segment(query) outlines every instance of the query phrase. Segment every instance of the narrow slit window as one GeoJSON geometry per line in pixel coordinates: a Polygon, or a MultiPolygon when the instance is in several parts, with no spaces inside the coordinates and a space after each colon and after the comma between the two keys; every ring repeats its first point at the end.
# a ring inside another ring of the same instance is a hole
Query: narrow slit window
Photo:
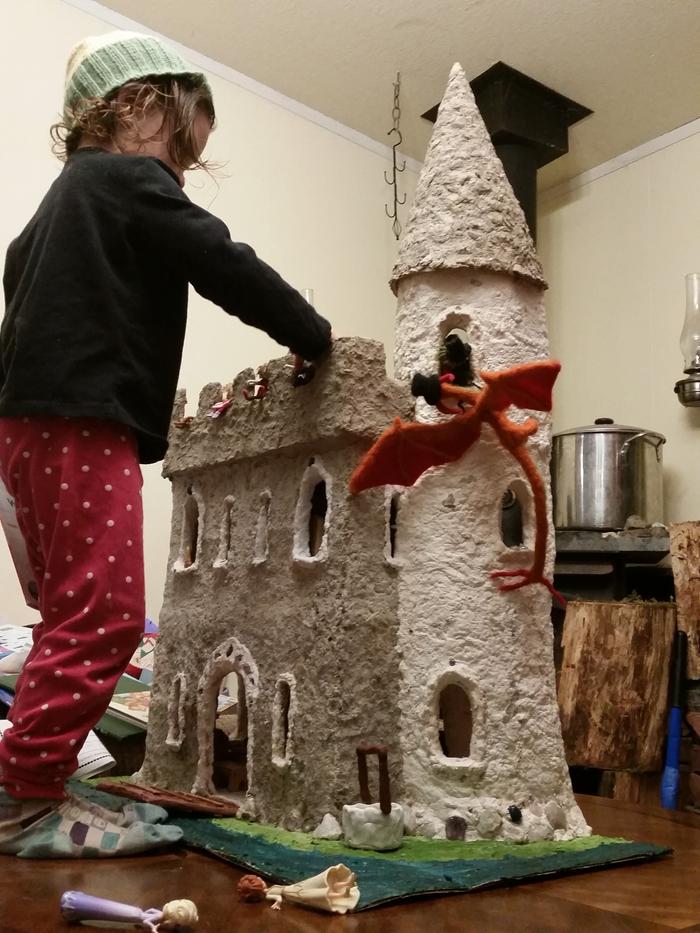
{"type": "Polygon", "coordinates": [[[167,708],[168,724],[168,730],[165,742],[166,746],[176,750],[181,748],[184,737],[184,728],[185,680],[184,673],[178,673],[173,682],[167,708]]]}
{"type": "Polygon", "coordinates": [[[394,492],[391,496],[389,501],[388,518],[388,557],[394,560],[397,556],[398,550],[398,536],[399,514],[401,503],[400,493],[394,492]]]}
{"type": "Polygon", "coordinates": [[[199,505],[190,485],[187,490],[183,514],[183,525],[181,555],[182,567],[186,569],[196,563],[198,552],[199,526],[199,505]]]}
{"type": "Polygon", "coordinates": [[[289,762],[291,749],[291,719],[292,687],[289,681],[284,678],[278,681],[276,686],[273,715],[273,734],[272,748],[273,760],[278,764],[285,764],[289,762]]]}
{"type": "Polygon", "coordinates": [[[219,550],[215,563],[215,567],[223,567],[227,566],[231,558],[232,552],[234,517],[233,512],[235,499],[231,496],[227,496],[224,501],[224,508],[220,531],[219,550]]]}
{"type": "Polygon", "coordinates": [[[327,493],[325,480],[320,480],[314,487],[311,497],[311,506],[309,514],[309,524],[308,547],[309,555],[313,557],[317,555],[321,547],[325,530],[325,525],[328,507],[327,493]]]}
{"type": "Polygon", "coordinates": [[[501,501],[501,509],[500,526],[503,543],[508,547],[518,547],[524,544],[522,506],[515,491],[510,486],[504,494],[501,501]]]}
{"type": "Polygon", "coordinates": [[[439,724],[439,739],[441,748],[444,755],[449,758],[467,758],[470,754],[472,731],[472,711],[469,696],[463,687],[455,683],[449,683],[440,691],[438,708],[439,724]]]}
{"type": "Polygon", "coordinates": [[[253,564],[262,564],[267,560],[269,552],[269,519],[271,504],[271,495],[268,490],[260,494],[260,504],[256,526],[254,550],[253,564]]]}
{"type": "Polygon", "coordinates": [[[226,505],[224,520],[224,530],[223,539],[225,560],[228,560],[231,549],[232,519],[232,506],[230,503],[226,505]]]}

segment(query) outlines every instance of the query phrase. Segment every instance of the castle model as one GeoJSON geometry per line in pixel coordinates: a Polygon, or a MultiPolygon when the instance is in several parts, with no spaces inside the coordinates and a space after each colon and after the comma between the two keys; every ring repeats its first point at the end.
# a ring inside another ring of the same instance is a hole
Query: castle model
{"type": "MultiPolygon", "coordinates": [[[[166,788],[203,794],[238,790],[246,812],[266,823],[308,831],[358,798],[356,747],[365,742],[387,745],[392,799],[403,806],[408,831],[428,836],[443,836],[450,818],[462,817],[467,839],[485,837],[510,840],[567,839],[589,832],[572,794],[556,705],[549,595],[540,585],[501,593],[488,573],[528,564],[534,536],[531,497],[520,468],[485,425],[480,439],[459,461],[429,471],[410,489],[387,487],[352,496],[347,488],[351,474],[372,443],[393,420],[433,420],[438,416],[408,391],[414,371],[435,372],[438,347],[450,331],[467,332],[476,373],[549,358],[543,276],[527,227],[460,67],[452,68],[391,282],[397,297],[395,381],[387,377],[382,345],[365,339],[341,339],[308,385],[294,388],[288,358],[272,362],[251,392],[252,370],[241,373],[227,392],[217,383],[203,388],[196,417],[183,424],[184,396],[178,397],[164,473],[172,482],[174,502],[170,559],[156,658],[146,757],[139,780],[166,788]],[[502,500],[509,489],[523,508],[523,544],[507,547],[501,533],[502,500]],[[219,418],[207,416],[222,398],[233,400],[219,418]],[[218,711],[227,684],[233,712],[218,711]]],[[[549,468],[549,417],[538,412],[539,429],[528,446],[542,474],[549,468]]]]}

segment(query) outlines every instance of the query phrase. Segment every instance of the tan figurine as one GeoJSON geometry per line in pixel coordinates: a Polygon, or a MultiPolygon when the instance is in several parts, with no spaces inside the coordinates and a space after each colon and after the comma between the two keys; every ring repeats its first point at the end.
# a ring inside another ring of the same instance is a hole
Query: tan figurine
{"type": "Polygon", "coordinates": [[[241,899],[248,901],[269,900],[273,909],[280,909],[283,901],[294,903],[322,911],[343,914],[354,909],[359,900],[360,892],[356,882],[356,875],[340,863],[311,878],[292,884],[267,886],[258,876],[250,875],[243,876],[239,881],[238,892],[241,899]]]}

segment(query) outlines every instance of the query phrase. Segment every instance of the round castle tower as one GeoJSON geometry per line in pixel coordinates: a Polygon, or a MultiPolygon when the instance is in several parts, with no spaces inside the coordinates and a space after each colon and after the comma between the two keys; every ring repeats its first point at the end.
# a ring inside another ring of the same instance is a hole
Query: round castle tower
{"type": "MultiPolygon", "coordinates": [[[[465,818],[470,835],[518,839],[568,838],[590,832],[573,798],[563,747],[555,690],[549,593],[535,585],[509,593],[500,592],[488,572],[530,565],[534,532],[531,496],[520,468],[486,425],[479,440],[460,461],[431,471],[402,496],[399,517],[398,639],[401,659],[400,732],[405,798],[415,810],[419,833],[441,833],[450,815],[465,818]],[[501,502],[508,489],[518,498],[523,514],[523,545],[508,548],[501,537],[501,502]],[[505,815],[513,804],[522,811],[522,821],[514,823],[505,815]]],[[[488,135],[461,66],[454,65],[440,109],[391,282],[397,297],[395,369],[397,378],[407,380],[415,371],[436,372],[437,350],[444,336],[456,328],[466,332],[476,374],[550,357],[543,297],[546,284],[525,220],[488,135]]],[[[548,471],[551,428],[549,416],[535,412],[541,426],[528,445],[542,475],[548,471]]],[[[419,401],[416,419],[433,420],[441,416],[419,401]]],[[[548,503],[550,535],[549,572],[553,564],[551,508],[548,503]]],[[[524,420],[526,414],[510,411],[514,420],[524,420]]]]}

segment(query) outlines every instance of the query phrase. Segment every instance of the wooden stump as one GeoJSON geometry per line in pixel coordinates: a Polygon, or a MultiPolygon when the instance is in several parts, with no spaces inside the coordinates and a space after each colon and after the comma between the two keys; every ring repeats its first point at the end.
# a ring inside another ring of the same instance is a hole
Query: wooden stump
{"type": "Polygon", "coordinates": [[[675,628],[675,605],[666,603],[632,602],[570,602],[567,610],[563,634],[563,659],[558,692],[562,728],[568,763],[572,765],[619,771],[657,771],[661,769],[666,720],[670,658],[675,628]]]}
{"type": "Polygon", "coordinates": [[[605,771],[601,780],[600,792],[602,796],[608,796],[616,800],[635,803],[645,806],[659,806],[661,774],[657,772],[634,773],[627,771],[605,771]]]}
{"type": "Polygon", "coordinates": [[[700,522],[673,523],[670,527],[670,538],[671,558],[676,596],[678,628],[686,632],[688,636],[688,659],[687,676],[691,679],[700,679],[700,522]]]}

